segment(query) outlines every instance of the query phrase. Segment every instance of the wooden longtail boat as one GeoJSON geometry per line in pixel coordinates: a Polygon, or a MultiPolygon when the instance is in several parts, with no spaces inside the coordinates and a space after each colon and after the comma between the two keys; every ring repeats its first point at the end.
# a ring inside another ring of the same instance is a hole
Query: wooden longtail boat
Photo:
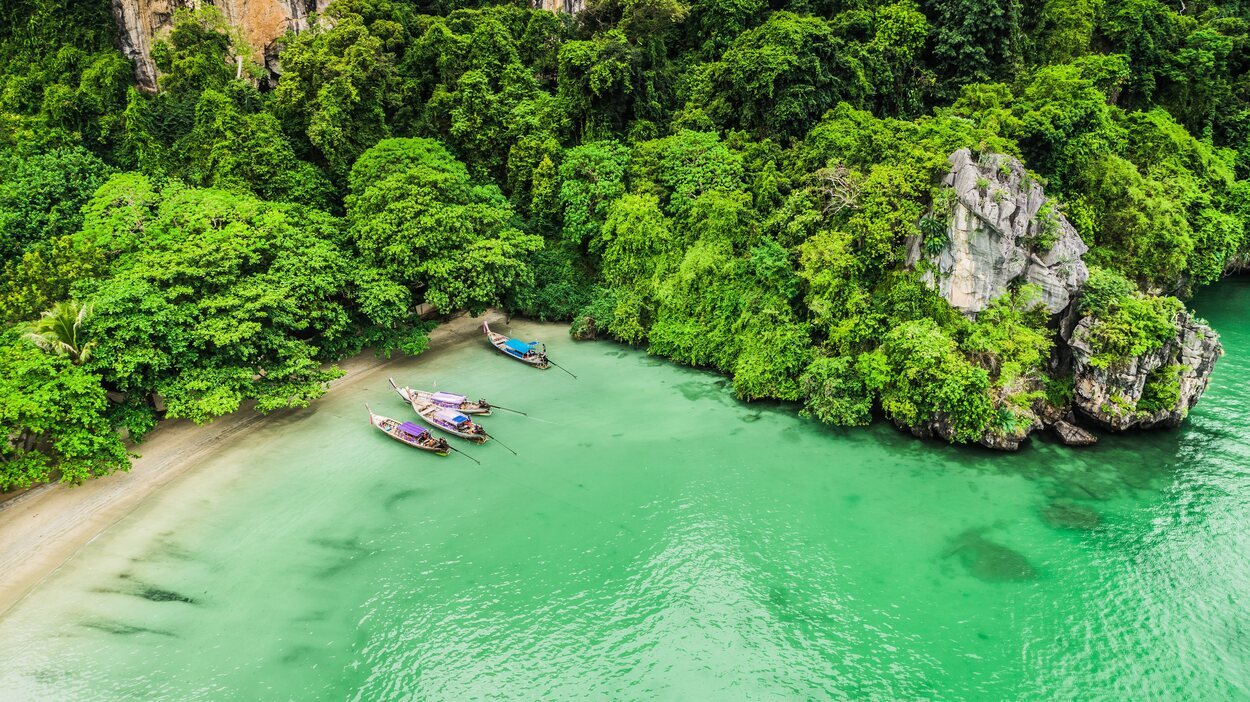
{"type": "Polygon", "coordinates": [[[551,365],[547,357],[545,345],[539,342],[523,342],[492,331],[489,327],[488,323],[484,321],[482,327],[492,345],[506,355],[521,362],[539,369],[547,369],[551,365]]]}
{"type": "Polygon", "coordinates": [[[371,425],[396,440],[418,449],[434,453],[441,456],[448,456],[451,447],[445,438],[434,437],[428,429],[410,422],[403,422],[387,417],[374,414],[370,408],[366,405],[369,412],[371,425]]]}
{"type": "Polygon", "coordinates": [[[412,407],[415,412],[428,424],[435,428],[476,443],[484,443],[490,438],[483,427],[475,423],[466,415],[455,409],[441,407],[432,403],[411,399],[397,386],[392,382],[394,388],[412,407]]]}
{"type": "Polygon", "coordinates": [[[412,402],[413,408],[426,423],[439,430],[479,444],[484,443],[490,438],[481,425],[475,424],[468,416],[461,413],[457,410],[440,407],[431,403],[423,403],[412,402]]]}
{"type": "Polygon", "coordinates": [[[409,387],[399,387],[394,380],[388,378],[391,385],[401,397],[411,404],[415,402],[433,404],[446,408],[459,410],[462,414],[487,416],[492,413],[493,408],[484,398],[474,401],[468,400],[466,396],[451,393],[420,390],[416,390],[409,387]]]}

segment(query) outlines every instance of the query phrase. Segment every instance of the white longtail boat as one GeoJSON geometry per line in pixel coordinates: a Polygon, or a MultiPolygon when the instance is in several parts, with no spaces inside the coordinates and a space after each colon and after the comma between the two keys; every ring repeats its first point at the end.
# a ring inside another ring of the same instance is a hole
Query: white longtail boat
{"type": "Polygon", "coordinates": [[[491,414],[493,406],[484,399],[475,401],[470,400],[465,396],[452,393],[419,390],[408,387],[399,387],[393,379],[388,378],[391,385],[400,396],[410,403],[416,402],[434,404],[441,407],[459,410],[462,414],[485,416],[491,414]]]}
{"type": "Polygon", "coordinates": [[[455,409],[441,407],[433,403],[421,401],[415,398],[411,398],[396,385],[392,381],[392,386],[411,406],[414,411],[429,425],[442,431],[476,443],[484,443],[490,438],[483,427],[475,423],[466,415],[455,409]]]}

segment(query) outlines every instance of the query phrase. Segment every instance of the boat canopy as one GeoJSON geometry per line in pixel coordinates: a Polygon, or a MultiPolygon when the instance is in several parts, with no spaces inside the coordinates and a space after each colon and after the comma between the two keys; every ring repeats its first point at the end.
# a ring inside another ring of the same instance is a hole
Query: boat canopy
{"type": "Polygon", "coordinates": [[[468,417],[456,411],[449,409],[439,409],[435,411],[434,416],[438,419],[446,422],[450,422],[458,425],[468,420],[468,417]]]}
{"type": "Polygon", "coordinates": [[[443,392],[435,392],[430,396],[434,403],[455,406],[457,407],[467,400],[466,396],[443,392]]]}
{"type": "Polygon", "coordinates": [[[419,437],[423,434],[428,433],[428,430],[423,427],[411,422],[404,422],[399,427],[399,429],[411,435],[419,437]]]}
{"type": "Polygon", "coordinates": [[[505,345],[514,350],[523,354],[528,353],[537,345],[537,342],[526,343],[514,338],[509,338],[505,345]]]}

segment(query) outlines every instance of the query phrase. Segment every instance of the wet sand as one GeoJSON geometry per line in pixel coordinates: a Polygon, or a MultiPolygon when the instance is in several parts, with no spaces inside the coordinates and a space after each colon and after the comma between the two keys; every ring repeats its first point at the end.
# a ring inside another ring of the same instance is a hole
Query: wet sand
{"type": "MultiPolygon", "coordinates": [[[[77,486],[50,484],[33,489],[0,504],[0,617],[79,550],[158,491],[199,464],[202,458],[222,445],[263,424],[267,418],[282,416],[286,411],[263,415],[246,408],[202,426],[183,420],[162,421],[142,444],[131,448],[141,456],[133,461],[130,471],[99,478],[77,486]]],[[[452,345],[478,333],[484,318],[494,324],[503,315],[492,311],[481,317],[461,316],[441,325],[431,333],[430,350],[452,345]]],[[[330,391],[356,383],[391,361],[368,351],[335,364],[348,374],[332,382],[330,391]]]]}

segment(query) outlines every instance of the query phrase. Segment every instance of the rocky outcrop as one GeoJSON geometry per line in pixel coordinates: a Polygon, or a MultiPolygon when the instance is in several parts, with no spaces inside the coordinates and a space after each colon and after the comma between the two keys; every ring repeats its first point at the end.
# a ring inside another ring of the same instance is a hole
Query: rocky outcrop
{"type": "MultiPolygon", "coordinates": [[[[307,29],[310,14],[324,12],[331,0],[109,0],[117,27],[119,48],[135,65],[136,85],[143,90],[154,93],[158,87],[158,72],[151,57],[152,45],[172,29],[175,13],[181,9],[195,9],[204,5],[215,6],[229,24],[237,29],[250,48],[252,60],[268,69],[273,76],[281,75],[277,40],[289,30],[298,32],[307,29]]],[[[585,0],[535,0],[535,7],[551,11],[575,14],[584,9],[585,0]]]]}
{"type": "Polygon", "coordinates": [[[1098,321],[1088,316],[1076,324],[1068,344],[1073,356],[1075,408],[1083,415],[1102,427],[1116,431],[1179,426],[1205,390],[1215,363],[1223,351],[1215,331],[1181,311],[1174,320],[1176,334],[1158,349],[1099,367],[1094,362],[1095,351],[1091,347],[1091,331],[1098,321]]]}
{"type": "MultiPolygon", "coordinates": [[[[1017,419],[1017,425],[1009,430],[994,428],[985,431],[976,442],[987,448],[1004,451],[1016,451],[1022,446],[1032,432],[1043,427],[1042,421],[1032,412],[1021,412],[1017,419]]],[[[923,424],[912,426],[896,420],[895,425],[919,438],[940,438],[948,442],[954,442],[954,430],[947,416],[939,413],[923,424]]]]}
{"type": "Polygon", "coordinates": [[[1098,440],[1097,436],[1087,430],[1063,419],[1055,421],[1051,428],[1063,444],[1070,446],[1087,446],[1095,444],[1098,440]]]}
{"type": "Polygon", "coordinates": [[[575,14],[583,10],[585,5],[585,0],[540,0],[534,4],[537,8],[553,12],[562,12],[570,14],[575,14]]]}
{"type": "Polygon", "coordinates": [[[137,86],[152,93],[157,89],[157,70],[151,58],[152,46],[172,28],[176,11],[183,9],[195,9],[205,4],[217,7],[227,22],[238,30],[251,49],[251,59],[258,63],[275,67],[276,40],[289,30],[300,31],[306,28],[309,14],[323,11],[330,0],[174,0],[111,0],[111,6],[118,30],[118,41],[122,52],[135,63],[137,86]]]}
{"type": "MultiPolygon", "coordinates": [[[[1095,443],[1098,437],[1078,424],[1078,419],[1112,431],[1179,426],[1206,388],[1216,359],[1222,352],[1216,333],[1183,311],[1175,316],[1175,335],[1152,351],[1103,365],[1093,343],[1096,318],[1078,318],[1076,302],[1089,275],[1081,256],[1088,250],[1076,231],[1017,159],[999,154],[974,155],[964,148],[949,156],[950,170],[943,181],[945,195],[937,197],[931,217],[921,223],[922,234],[909,241],[908,264],[921,268],[924,281],[957,309],[973,319],[995,299],[1021,284],[1035,284],[1041,291],[1041,301],[1051,314],[1056,334],[1049,371],[1055,377],[1073,379],[1073,402],[1054,407],[1045,399],[1035,400],[1030,407],[1012,406],[1008,423],[987,429],[978,441],[985,447],[1015,451],[1036,429],[1049,428],[1066,445],[1083,446],[1095,443]]],[[[1041,396],[1045,379],[1020,376],[1012,387],[994,389],[994,405],[1005,407],[1007,397],[1041,396]]],[[[917,436],[952,439],[952,429],[946,417],[934,416],[919,426],[899,426],[917,436]]]]}
{"type": "Polygon", "coordinates": [[[1089,276],[1081,257],[1088,249],[1070,223],[1045,195],[1041,186],[1016,158],[999,154],[985,154],[976,159],[968,149],[961,149],[948,157],[952,168],[942,183],[953,193],[949,205],[936,205],[933,217],[946,220],[946,241],[939,249],[919,236],[911,240],[908,263],[913,266],[925,258],[930,263],[923,275],[926,283],[937,290],[955,308],[972,317],[1016,283],[1034,283],[1041,289],[1042,301],[1053,315],[1064,311],[1089,276]]]}
{"type": "Polygon", "coordinates": [[[124,55],[134,62],[136,83],[140,89],[153,92],[157,89],[157,71],[151,59],[151,48],[158,33],[171,27],[174,11],[190,6],[194,0],[111,0],[110,5],[117,26],[119,48],[124,55]]]}

